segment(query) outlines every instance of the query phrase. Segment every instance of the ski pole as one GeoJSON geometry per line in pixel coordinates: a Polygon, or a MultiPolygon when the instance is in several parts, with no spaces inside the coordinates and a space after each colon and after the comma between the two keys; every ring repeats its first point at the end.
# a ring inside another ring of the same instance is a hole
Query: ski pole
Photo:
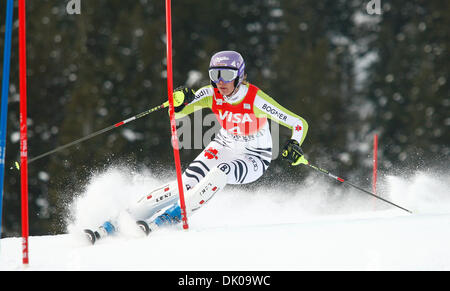
{"type": "Polygon", "coordinates": [[[364,189],[347,181],[342,178],[332,174],[328,171],[324,169],[318,167],[311,164],[302,156],[300,159],[300,163],[304,164],[317,171],[327,175],[332,178],[344,184],[348,185],[365,193],[392,205],[405,211],[409,213],[413,212],[396,204],[376,195],[375,194],[364,189]]]}
{"type": "MultiPolygon", "coordinates": [[[[28,164],[39,159],[77,144],[99,135],[130,122],[145,116],[149,114],[169,106],[168,100],[167,102],[148,110],[110,126],[90,134],[86,136],[64,145],[58,147],[52,150],[37,156],[28,160],[28,164]]],[[[15,164],[17,169],[21,168],[16,160],[15,164]]]]}

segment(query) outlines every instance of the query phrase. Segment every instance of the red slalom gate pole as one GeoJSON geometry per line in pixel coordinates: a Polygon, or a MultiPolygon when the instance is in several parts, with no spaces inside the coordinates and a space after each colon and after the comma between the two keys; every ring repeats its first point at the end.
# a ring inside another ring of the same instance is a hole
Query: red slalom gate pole
{"type": "Polygon", "coordinates": [[[19,55],[20,101],[20,142],[21,172],[21,208],[22,230],[22,261],[24,265],[28,265],[29,261],[29,255],[28,238],[29,234],[28,213],[28,180],[27,149],[27,97],[26,74],[26,25],[25,18],[26,14],[25,9],[25,0],[19,0],[18,12],[19,14],[19,55]]]}
{"type": "Polygon", "coordinates": [[[376,134],[374,135],[373,150],[373,167],[372,186],[372,191],[375,195],[377,192],[376,193],[377,180],[377,169],[378,159],[377,155],[378,151],[378,135],[376,134]]]}
{"type": "Polygon", "coordinates": [[[178,185],[179,193],[180,204],[183,226],[184,229],[188,229],[187,215],[184,194],[184,187],[182,181],[181,165],[180,161],[179,150],[179,143],[176,128],[176,124],[174,108],[173,93],[173,82],[172,59],[172,38],[171,15],[171,0],[166,0],[166,32],[167,64],[167,85],[168,89],[169,109],[171,127],[172,141],[178,185]]]}

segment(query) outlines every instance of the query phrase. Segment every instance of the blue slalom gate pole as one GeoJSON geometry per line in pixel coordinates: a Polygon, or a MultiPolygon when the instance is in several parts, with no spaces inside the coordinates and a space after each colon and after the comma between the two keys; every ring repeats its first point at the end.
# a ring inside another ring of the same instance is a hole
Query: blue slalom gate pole
{"type": "Polygon", "coordinates": [[[3,71],[2,86],[1,103],[0,138],[0,239],[2,232],[2,219],[3,197],[5,162],[6,140],[7,122],[7,118],[8,96],[9,88],[10,66],[11,44],[12,31],[13,15],[13,0],[7,0],[6,13],[5,39],[4,44],[3,71]]]}

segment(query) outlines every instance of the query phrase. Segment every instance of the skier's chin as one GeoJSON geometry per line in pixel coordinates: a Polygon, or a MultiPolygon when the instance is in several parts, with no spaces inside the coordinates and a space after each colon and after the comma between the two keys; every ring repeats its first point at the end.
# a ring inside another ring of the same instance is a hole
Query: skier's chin
{"type": "Polygon", "coordinates": [[[232,89],[228,88],[218,87],[219,91],[221,95],[228,96],[232,93],[232,89]]]}

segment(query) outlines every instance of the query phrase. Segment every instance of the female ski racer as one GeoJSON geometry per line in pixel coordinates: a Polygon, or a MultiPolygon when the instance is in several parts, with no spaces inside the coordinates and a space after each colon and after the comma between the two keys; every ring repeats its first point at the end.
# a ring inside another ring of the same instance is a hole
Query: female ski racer
{"type": "MultiPolygon", "coordinates": [[[[182,175],[186,205],[186,211],[188,216],[201,207],[227,184],[244,184],[253,182],[260,178],[269,166],[272,158],[272,141],[267,119],[273,120],[284,126],[292,129],[292,136],[287,142],[281,155],[293,165],[298,165],[303,154],[300,147],[304,140],[308,129],[308,124],[304,119],[283,107],[256,86],[247,82],[245,78],[245,62],[241,55],[234,51],[221,51],[211,57],[209,69],[210,85],[204,86],[195,92],[189,88],[180,87],[174,90],[174,108],[176,113],[175,117],[180,118],[203,108],[210,108],[216,116],[221,128],[214,138],[195,160],[191,162],[182,175]]],[[[181,221],[181,211],[179,201],[177,181],[173,181],[145,195],[127,210],[137,221],[146,234],[164,225],[177,223],[181,221]]],[[[96,232],[86,231],[90,237],[91,241],[115,232],[115,225],[109,221],[103,224],[96,232]]]]}

